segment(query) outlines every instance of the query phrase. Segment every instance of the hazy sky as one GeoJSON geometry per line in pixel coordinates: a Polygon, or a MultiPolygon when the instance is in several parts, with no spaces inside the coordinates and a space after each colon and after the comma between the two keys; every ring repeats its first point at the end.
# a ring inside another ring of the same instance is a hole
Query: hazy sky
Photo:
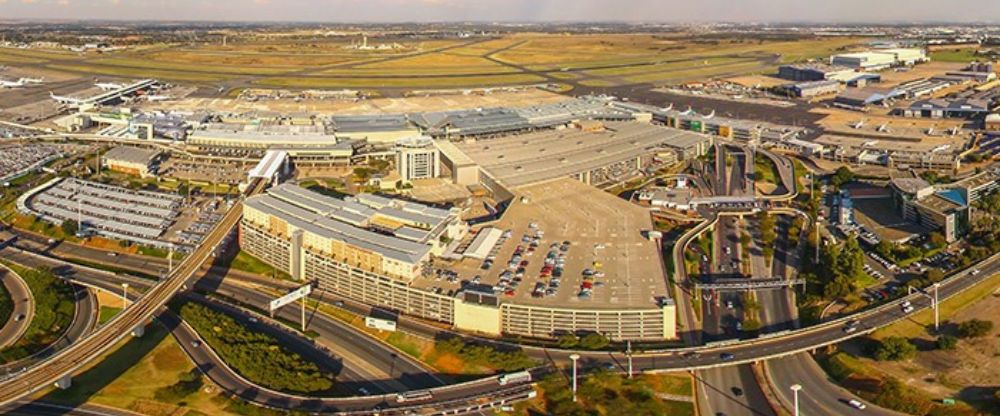
{"type": "Polygon", "coordinates": [[[412,21],[536,21],[597,20],[682,22],[687,21],[789,21],[856,22],[992,21],[1000,23],[1000,1],[994,0],[0,0],[0,18],[192,20],[375,22],[412,21]]]}

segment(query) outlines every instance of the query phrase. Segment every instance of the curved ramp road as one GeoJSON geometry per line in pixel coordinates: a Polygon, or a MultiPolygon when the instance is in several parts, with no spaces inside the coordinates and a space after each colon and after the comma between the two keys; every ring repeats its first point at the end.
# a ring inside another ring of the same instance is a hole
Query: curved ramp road
{"type": "Polygon", "coordinates": [[[30,290],[25,281],[13,271],[0,263],[0,277],[13,306],[9,319],[0,328],[0,350],[14,344],[23,336],[34,317],[34,301],[30,290]]]}
{"type": "MultiPolygon", "coordinates": [[[[154,287],[124,312],[119,314],[109,322],[90,335],[59,352],[50,359],[31,367],[5,382],[5,388],[0,391],[0,406],[8,405],[69,376],[106,352],[135,328],[145,325],[152,315],[171,299],[212,255],[217,247],[234,229],[242,213],[242,202],[238,202],[231,207],[221,220],[205,237],[202,244],[191,253],[178,267],[175,272],[154,287]]],[[[249,187],[250,195],[261,191],[264,185],[263,181],[258,180],[249,187]]]]}
{"type": "Polygon", "coordinates": [[[74,316],[69,326],[60,337],[53,343],[32,355],[16,361],[0,365],[0,381],[5,380],[13,375],[66,349],[92,332],[98,320],[99,309],[96,298],[85,286],[74,285],[74,290],[76,294],[74,316]]]}
{"type": "MultiPolygon", "coordinates": [[[[830,380],[825,372],[807,352],[791,356],[770,360],[765,363],[773,389],[778,395],[785,409],[792,409],[794,399],[790,386],[797,383],[803,387],[799,394],[800,415],[831,415],[848,413],[857,411],[846,403],[852,399],[862,400],[843,388],[835,384],[830,380]]],[[[864,411],[864,415],[895,416],[902,416],[903,414],[879,407],[868,403],[868,407],[864,411]]]]}

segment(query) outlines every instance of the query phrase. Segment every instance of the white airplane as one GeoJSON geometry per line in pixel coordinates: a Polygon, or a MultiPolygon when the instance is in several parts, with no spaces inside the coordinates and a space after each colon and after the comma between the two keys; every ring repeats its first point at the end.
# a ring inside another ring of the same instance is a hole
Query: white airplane
{"type": "Polygon", "coordinates": [[[51,99],[56,100],[59,104],[74,105],[78,105],[82,104],[84,100],[72,97],[64,96],[60,96],[54,95],[51,91],[49,92],[51,99]]]}
{"type": "Polygon", "coordinates": [[[124,84],[109,82],[96,82],[94,85],[99,88],[103,91],[109,91],[121,89],[125,87],[124,84]]]}
{"type": "Polygon", "coordinates": [[[147,95],[146,94],[145,99],[150,102],[163,101],[172,100],[173,98],[172,96],[166,95],[147,95]]]}
{"type": "Polygon", "coordinates": [[[12,81],[0,80],[0,88],[19,88],[28,86],[30,84],[39,84],[43,82],[43,79],[39,78],[19,78],[18,80],[12,81]]]}
{"type": "Polygon", "coordinates": [[[9,89],[25,87],[25,83],[21,80],[14,81],[0,80],[0,88],[9,89]]]}

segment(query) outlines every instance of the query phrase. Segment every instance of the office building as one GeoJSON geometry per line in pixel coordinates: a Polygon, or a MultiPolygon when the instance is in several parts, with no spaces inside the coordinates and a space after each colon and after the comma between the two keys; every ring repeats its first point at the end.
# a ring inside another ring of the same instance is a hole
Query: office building
{"type": "Polygon", "coordinates": [[[102,156],[102,164],[112,171],[143,177],[156,176],[161,153],[159,150],[125,146],[120,146],[112,149],[102,156]]]}
{"type": "Polygon", "coordinates": [[[432,139],[425,136],[417,136],[397,141],[396,146],[396,167],[401,179],[404,183],[417,179],[437,178],[440,174],[440,163],[439,152],[432,139]]]}
{"type": "Polygon", "coordinates": [[[890,181],[894,204],[906,220],[940,232],[949,243],[956,241],[969,230],[968,202],[959,190],[955,189],[936,190],[932,185],[919,178],[898,178],[890,181]]]}

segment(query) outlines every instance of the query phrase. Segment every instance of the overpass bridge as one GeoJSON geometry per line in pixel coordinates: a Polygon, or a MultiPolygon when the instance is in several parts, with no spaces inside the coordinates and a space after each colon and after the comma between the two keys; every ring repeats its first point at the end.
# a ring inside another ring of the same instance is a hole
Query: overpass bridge
{"type": "Polygon", "coordinates": [[[779,278],[761,279],[757,278],[753,279],[739,278],[724,278],[722,279],[713,279],[708,282],[694,282],[695,287],[704,290],[714,290],[718,291],[727,290],[750,290],[773,289],[780,289],[797,285],[806,285],[805,279],[789,279],[779,278]]]}
{"type": "MultiPolygon", "coordinates": [[[[71,376],[112,348],[122,339],[135,330],[142,331],[148,320],[175,295],[214,253],[235,228],[242,215],[242,200],[234,205],[206,236],[203,241],[172,273],[151,289],[141,298],[96,331],[45,361],[28,368],[17,376],[5,381],[4,387],[0,393],[0,407],[8,405],[53,384],[63,387],[71,385],[71,376]]],[[[266,181],[256,180],[247,189],[246,196],[257,194],[264,189],[266,181]]]]}

